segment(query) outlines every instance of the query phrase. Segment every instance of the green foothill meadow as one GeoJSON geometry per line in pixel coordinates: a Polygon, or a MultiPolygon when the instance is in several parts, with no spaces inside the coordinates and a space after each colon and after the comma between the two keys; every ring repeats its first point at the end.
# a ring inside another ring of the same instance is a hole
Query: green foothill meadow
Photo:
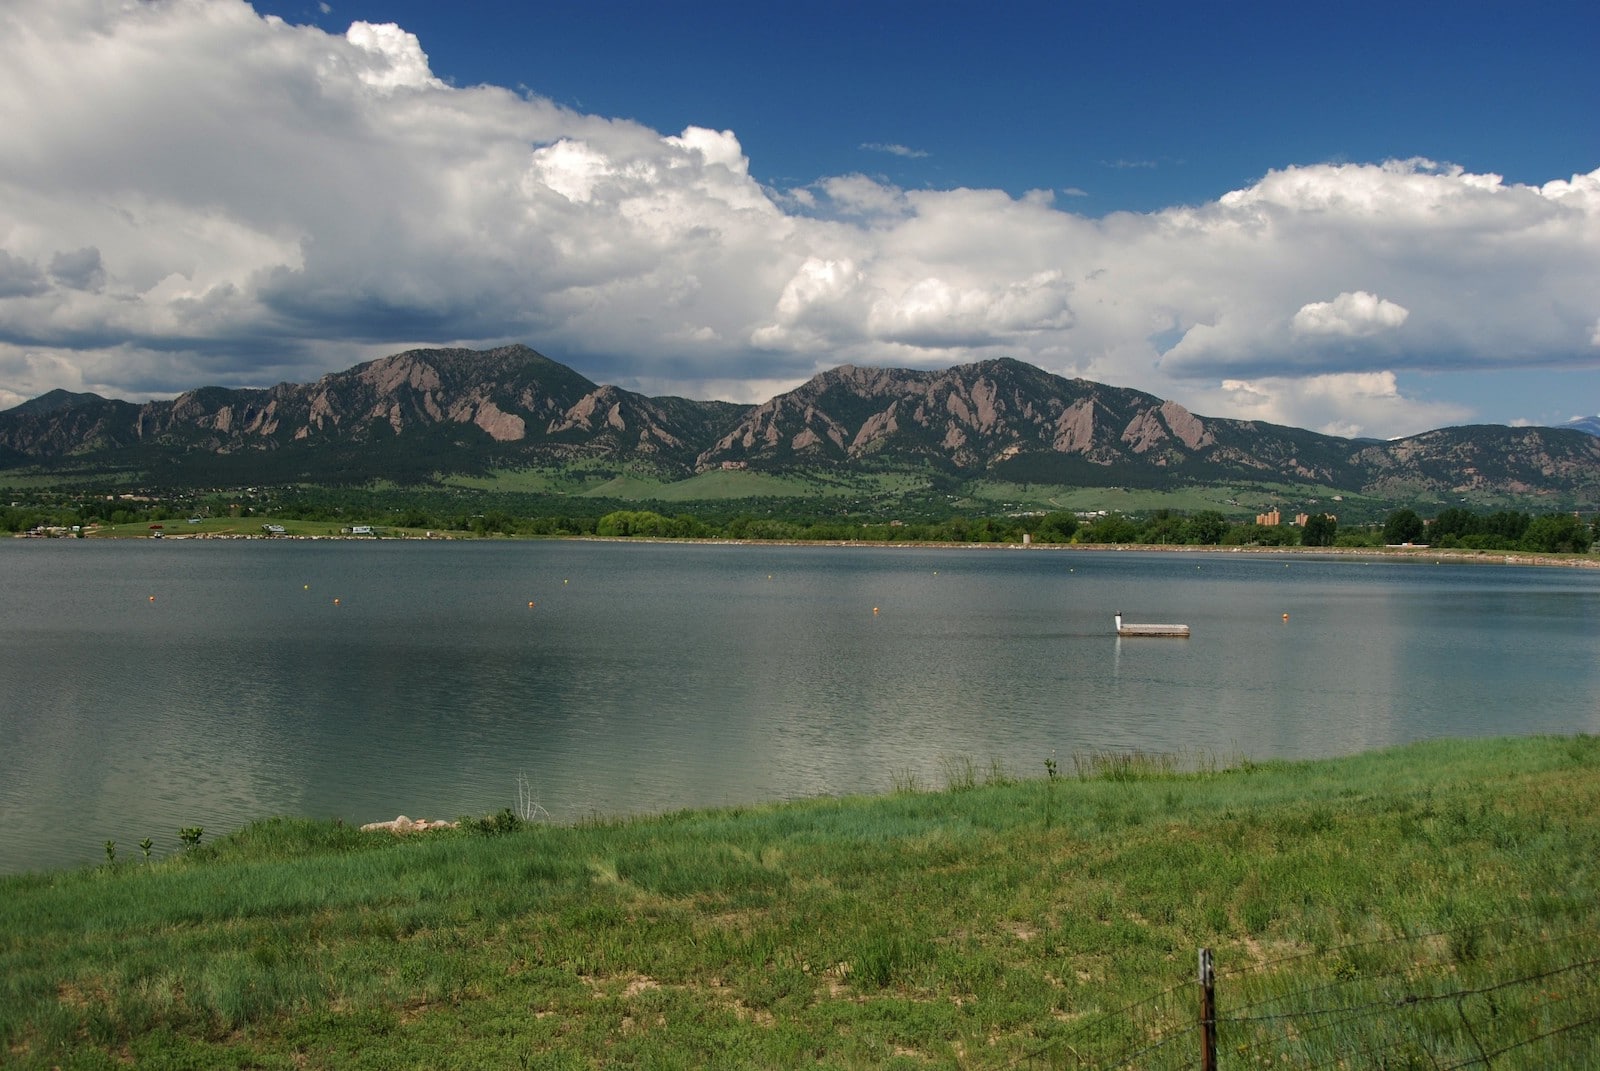
{"type": "Polygon", "coordinates": [[[884,797],[827,798],[558,826],[503,814],[404,837],[323,821],[272,819],[150,859],[126,850],[107,866],[0,878],[0,1063],[16,1068],[189,1067],[291,1068],[954,1067],[1196,1067],[1209,1035],[1223,1067],[1588,1067],[1600,1061],[1600,737],[1438,741],[1329,761],[1263,763],[1123,754],[1080,755],[1022,773],[951,760],[941,786],[894,774],[884,797]],[[1215,1032],[1197,1021],[1196,955],[1213,949],[1217,970],[1215,1032]]]}

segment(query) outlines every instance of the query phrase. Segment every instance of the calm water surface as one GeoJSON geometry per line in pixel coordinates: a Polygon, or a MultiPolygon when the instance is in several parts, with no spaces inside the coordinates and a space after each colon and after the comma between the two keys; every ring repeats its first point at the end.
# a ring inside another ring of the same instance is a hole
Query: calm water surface
{"type": "Polygon", "coordinates": [[[952,757],[1042,776],[1044,759],[1088,749],[1210,750],[1223,759],[1327,756],[1431,737],[1600,731],[1600,573],[1585,570],[1205,554],[575,543],[4,541],[0,562],[0,872],[97,861],[108,838],[126,860],[145,835],[170,852],[180,825],[220,832],[270,813],[367,820],[485,813],[515,804],[519,773],[555,819],[883,789],[907,774],[937,788],[952,757]],[[1190,623],[1191,640],[1116,640],[1110,615],[1121,608],[1130,620],[1190,623]]]}

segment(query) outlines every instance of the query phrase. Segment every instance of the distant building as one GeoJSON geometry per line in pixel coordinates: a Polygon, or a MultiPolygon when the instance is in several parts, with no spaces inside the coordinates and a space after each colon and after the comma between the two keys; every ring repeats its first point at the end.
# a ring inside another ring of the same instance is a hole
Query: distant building
{"type": "Polygon", "coordinates": [[[1262,526],[1277,526],[1281,524],[1281,516],[1279,511],[1275,509],[1269,512],[1256,515],[1255,524],[1262,526]]]}

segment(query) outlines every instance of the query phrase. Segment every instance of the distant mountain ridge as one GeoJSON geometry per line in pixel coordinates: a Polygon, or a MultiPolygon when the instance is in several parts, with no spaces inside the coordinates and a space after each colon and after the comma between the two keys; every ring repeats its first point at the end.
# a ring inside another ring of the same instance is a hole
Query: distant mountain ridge
{"type": "Polygon", "coordinates": [[[723,467],[773,471],[824,468],[935,471],[961,476],[1083,486],[1161,487],[1242,481],[1308,484],[1388,497],[1465,492],[1600,500],[1600,438],[1576,430],[1487,426],[1441,429],[1389,443],[1345,439],[1267,423],[1197,416],[1178,403],[1131,389],[1057,376],[1011,358],[994,359],[933,371],[839,366],[757,406],[648,396],[596,383],[523,345],[486,350],[416,348],[308,382],[261,389],[199,388],[172,400],[140,404],[57,390],[0,413],[0,467],[101,468],[176,483],[424,481],[439,475],[591,462],[642,468],[668,481],[723,467]]]}

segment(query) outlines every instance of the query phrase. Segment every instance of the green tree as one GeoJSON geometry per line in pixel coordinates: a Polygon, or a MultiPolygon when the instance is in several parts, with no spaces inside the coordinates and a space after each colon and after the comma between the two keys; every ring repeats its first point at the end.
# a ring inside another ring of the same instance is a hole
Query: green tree
{"type": "Polygon", "coordinates": [[[1391,513],[1386,520],[1384,528],[1384,542],[1391,545],[1419,542],[1425,531],[1425,524],[1421,517],[1412,509],[1402,508],[1391,513]]]}
{"type": "Polygon", "coordinates": [[[1261,525],[1253,523],[1246,523],[1230,527],[1223,537],[1222,544],[1231,546],[1240,545],[1287,546],[1296,545],[1299,541],[1297,529],[1289,525],[1261,525]]]}
{"type": "Polygon", "coordinates": [[[609,513],[600,518],[596,526],[596,534],[603,536],[626,537],[633,536],[659,538],[684,535],[683,524],[653,511],[623,511],[609,513]]]}
{"type": "Polygon", "coordinates": [[[1310,547],[1330,547],[1334,545],[1337,535],[1337,520],[1326,514],[1316,514],[1308,517],[1301,534],[1302,545],[1310,547]]]}
{"type": "Polygon", "coordinates": [[[1442,511],[1427,524],[1428,541],[1433,545],[1447,547],[1459,545],[1459,541],[1468,537],[1481,534],[1485,531],[1483,519],[1470,511],[1457,507],[1452,507],[1442,511]]]}
{"type": "Polygon", "coordinates": [[[1188,528],[1186,520],[1167,509],[1160,509],[1150,516],[1144,524],[1140,542],[1154,544],[1181,544],[1186,542],[1188,528]]]}
{"type": "Polygon", "coordinates": [[[1141,534],[1140,527],[1124,515],[1114,512],[1098,518],[1090,524],[1078,530],[1074,538],[1076,542],[1101,544],[1108,543],[1134,543],[1139,541],[1141,534]]]}
{"type": "Polygon", "coordinates": [[[1483,519],[1481,531],[1500,538],[1499,546],[1508,548],[1516,546],[1522,539],[1530,526],[1532,519],[1530,515],[1519,511],[1500,511],[1483,519]]]}
{"type": "Polygon", "coordinates": [[[1587,553],[1593,541],[1591,529],[1571,514],[1551,514],[1532,519],[1521,541],[1521,549],[1544,553],[1587,553]]]}
{"type": "Polygon", "coordinates": [[[1221,543],[1229,525],[1223,514],[1215,510],[1203,510],[1190,517],[1186,523],[1186,542],[1198,545],[1217,545],[1221,543]]]}
{"type": "Polygon", "coordinates": [[[1334,545],[1338,547],[1359,548],[1380,546],[1380,536],[1373,528],[1364,529],[1345,529],[1337,534],[1334,545]]]}
{"type": "Polygon", "coordinates": [[[1035,541],[1049,543],[1069,543],[1079,527],[1079,523],[1074,513],[1059,511],[1046,514],[1035,527],[1033,534],[1035,541]]]}

